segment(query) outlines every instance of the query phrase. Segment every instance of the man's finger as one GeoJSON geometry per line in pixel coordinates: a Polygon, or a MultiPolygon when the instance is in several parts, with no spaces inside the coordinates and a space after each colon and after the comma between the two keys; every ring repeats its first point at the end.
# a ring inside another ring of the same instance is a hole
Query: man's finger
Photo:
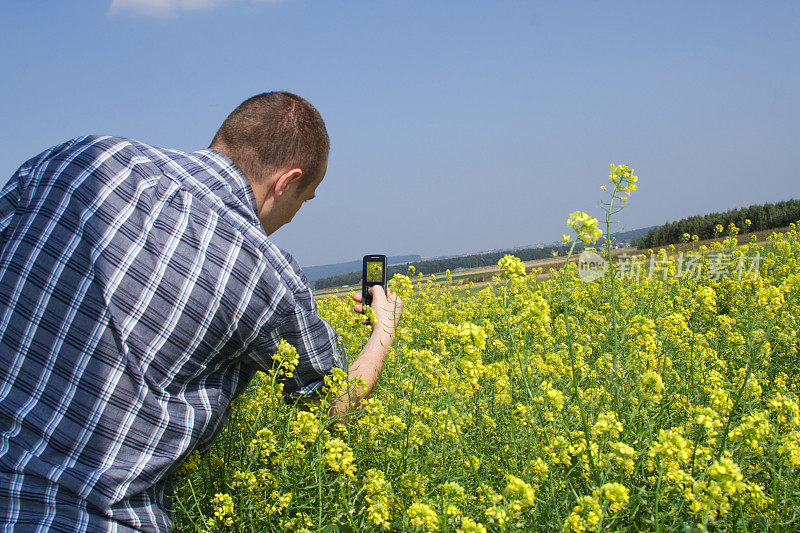
{"type": "Polygon", "coordinates": [[[357,302],[362,302],[363,296],[361,293],[362,292],[354,292],[349,295],[357,302]]]}
{"type": "Polygon", "coordinates": [[[353,306],[354,311],[357,313],[363,313],[363,305],[359,304],[357,304],[353,306]]]}

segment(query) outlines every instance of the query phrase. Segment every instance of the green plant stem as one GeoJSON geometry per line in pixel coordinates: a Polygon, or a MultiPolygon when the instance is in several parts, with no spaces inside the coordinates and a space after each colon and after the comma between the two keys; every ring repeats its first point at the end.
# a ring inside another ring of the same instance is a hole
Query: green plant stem
{"type": "Polygon", "coordinates": [[[503,288],[503,304],[507,333],[511,341],[512,346],[517,359],[520,365],[521,374],[526,391],[532,403],[535,399],[535,398],[530,385],[527,370],[527,360],[523,362],[522,356],[517,347],[515,338],[510,323],[510,315],[508,310],[507,291],[509,280],[507,280],[503,288]]]}
{"type": "Polygon", "coordinates": [[[569,318],[566,287],[566,280],[568,272],[568,266],[574,250],[577,240],[571,246],[567,256],[562,274],[562,302],[564,315],[568,349],[570,356],[573,392],[573,397],[579,409],[586,446],[586,453],[594,479],[596,485],[600,487],[600,477],[594,462],[591,449],[591,435],[589,429],[586,415],[580,395],[578,380],[578,371],[574,349],[574,336],[569,322],[569,318]]]}
{"type": "Polygon", "coordinates": [[[618,328],[616,315],[615,272],[611,254],[612,245],[611,218],[614,200],[618,191],[618,185],[615,185],[613,192],[605,210],[606,235],[605,242],[608,267],[610,297],[611,331],[613,343],[612,362],[612,383],[614,398],[615,411],[619,412],[620,401],[619,400],[619,360],[618,356],[619,350],[618,328]]]}

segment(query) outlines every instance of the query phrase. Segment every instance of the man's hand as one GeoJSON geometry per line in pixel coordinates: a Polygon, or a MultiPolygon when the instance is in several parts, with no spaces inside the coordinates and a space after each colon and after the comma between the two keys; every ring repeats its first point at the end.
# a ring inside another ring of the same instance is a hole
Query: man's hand
{"type": "MultiPolygon", "coordinates": [[[[388,344],[382,342],[383,346],[388,346],[392,341],[393,334],[402,314],[404,304],[401,298],[388,287],[385,292],[381,286],[373,286],[368,290],[372,299],[372,308],[375,313],[375,319],[372,325],[372,336],[381,335],[382,340],[388,339],[388,344]]],[[[351,297],[358,303],[353,306],[354,311],[358,313],[363,313],[362,297],[362,293],[352,293],[351,297]]]]}

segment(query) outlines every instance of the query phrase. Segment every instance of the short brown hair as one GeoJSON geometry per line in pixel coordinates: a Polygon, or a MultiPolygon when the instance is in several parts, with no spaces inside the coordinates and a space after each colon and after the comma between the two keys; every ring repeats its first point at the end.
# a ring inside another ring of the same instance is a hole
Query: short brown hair
{"type": "Polygon", "coordinates": [[[225,152],[242,171],[252,179],[260,179],[263,174],[272,173],[287,167],[297,167],[303,170],[302,188],[320,176],[327,160],[330,144],[325,124],[320,114],[307,100],[289,92],[265,92],[245,100],[227,117],[212,140],[211,147],[225,147],[225,152]]]}

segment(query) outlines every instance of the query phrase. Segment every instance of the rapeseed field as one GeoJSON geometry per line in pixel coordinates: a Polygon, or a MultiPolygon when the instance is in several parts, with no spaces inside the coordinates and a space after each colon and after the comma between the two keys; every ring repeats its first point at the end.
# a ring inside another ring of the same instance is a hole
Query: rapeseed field
{"type": "MultiPolygon", "coordinates": [[[[800,360],[798,356],[800,249],[797,227],[772,235],[766,243],[739,242],[737,227],[717,228],[728,237],[705,247],[686,235],[688,250],[669,249],[587,270],[585,262],[570,263],[543,280],[538,271],[527,272],[517,257],[505,256],[498,265],[505,272],[486,287],[399,274],[390,282],[405,301],[405,311],[377,388],[345,425],[328,418],[328,406],[350,386],[343,372],[328,377],[323,398],[313,403],[286,404],[281,380],[291,375],[298,358],[290,345],[282,344],[271,372],[259,374],[245,394],[234,402],[231,419],[212,448],[204,456],[194,453],[175,476],[176,531],[426,531],[459,532],[514,531],[787,531],[800,529],[800,360]]],[[[580,211],[570,215],[565,241],[593,246],[604,232],[613,234],[616,218],[636,188],[637,179],[626,165],[612,166],[601,205],[605,215],[600,221],[580,211]]],[[[319,313],[333,325],[351,357],[359,353],[370,333],[348,301],[332,296],[319,303],[319,313]]]]}

